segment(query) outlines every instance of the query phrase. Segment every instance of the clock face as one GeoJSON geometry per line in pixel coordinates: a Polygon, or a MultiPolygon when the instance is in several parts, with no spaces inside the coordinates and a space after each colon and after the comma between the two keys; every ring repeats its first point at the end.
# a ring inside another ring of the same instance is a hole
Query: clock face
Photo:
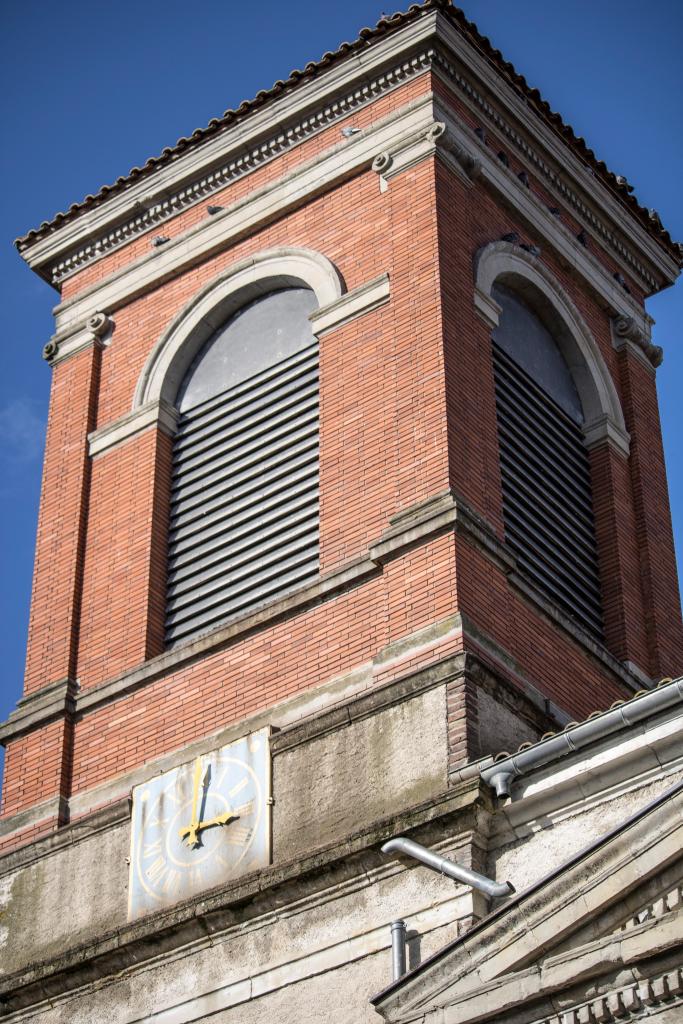
{"type": "Polygon", "coordinates": [[[133,803],[129,895],[129,919],[174,903],[268,864],[270,860],[270,790],[269,729],[263,729],[159,776],[133,789],[133,803]]]}

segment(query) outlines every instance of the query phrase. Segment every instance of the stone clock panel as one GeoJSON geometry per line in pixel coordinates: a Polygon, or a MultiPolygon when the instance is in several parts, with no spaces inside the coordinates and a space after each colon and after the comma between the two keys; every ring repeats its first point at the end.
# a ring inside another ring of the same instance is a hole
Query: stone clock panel
{"type": "Polygon", "coordinates": [[[132,826],[129,889],[129,919],[160,909],[270,863],[271,831],[269,729],[263,729],[150,780],[133,790],[132,826]]]}

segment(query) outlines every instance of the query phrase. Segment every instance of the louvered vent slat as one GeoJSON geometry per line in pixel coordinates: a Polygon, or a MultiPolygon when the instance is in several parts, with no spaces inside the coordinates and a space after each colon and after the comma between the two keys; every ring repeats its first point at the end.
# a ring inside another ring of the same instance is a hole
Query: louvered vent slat
{"type": "Polygon", "coordinates": [[[277,598],[294,588],[318,577],[319,565],[318,437],[318,349],[317,342],[233,388],[186,411],[180,419],[174,445],[169,540],[169,562],[166,636],[171,644],[209,630],[230,617],[277,598]]]}
{"type": "Polygon", "coordinates": [[[493,347],[497,413],[506,540],[517,557],[520,569],[545,593],[572,615],[590,633],[602,639],[601,595],[590,486],[590,466],[580,427],[494,342],[493,347]]]}

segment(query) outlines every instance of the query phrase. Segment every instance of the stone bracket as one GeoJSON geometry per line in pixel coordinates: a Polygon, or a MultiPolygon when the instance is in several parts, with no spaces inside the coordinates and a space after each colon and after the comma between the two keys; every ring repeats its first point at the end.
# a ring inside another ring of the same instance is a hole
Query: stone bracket
{"type": "Polygon", "coordinates": [[[99,344],[103,347],[109,344],[115,325],[114,321],[105,313],[97,312],[88,317],[86,321],[67,333],[62,332],[55,335],[44,345],[42,353],[44,359],[52,366],[77,353],[95,344],[99,344]]]}
{"type": "Polygon", "coordinates": [[[654,345],[650,342],[649,332],[644,331],[632,315],[619,314],[612,319],[612,340],[614,348],[618,351],[627,350],[633,353],[639,361],[643,363],[649,371],[655,370],[663,363],[663,350],[660,346],[654,345]]]}
{"type": "Polygon", "coordinates": [[[79,686],[74,680],[66,678],[42,688],[20,699],[16,708],[5,722],[0,723],[0,744],[4,745],[8,742],[61,717],[66,717],[74,713],[79,686]]]}
{"type": "Polygon", "coordinates": [[[437,120],[417,133],[406,135],[391,148],[380,152],[372,162],[372,170],[378,174],[380,179],[380,191],[386,191],[392,178],[438,154],[458,175],[470,187],[480,170],[480,163],[474,155],[454,137],[443,121],[437,120]]]}
{"type": "Polygon", "coordinates": [[[390,298],[390,282],[388,272],[361,285],[332,302],[313,312],[309,317],[314,335],[319,338],[336,329],[388,303],[390,298]]]}

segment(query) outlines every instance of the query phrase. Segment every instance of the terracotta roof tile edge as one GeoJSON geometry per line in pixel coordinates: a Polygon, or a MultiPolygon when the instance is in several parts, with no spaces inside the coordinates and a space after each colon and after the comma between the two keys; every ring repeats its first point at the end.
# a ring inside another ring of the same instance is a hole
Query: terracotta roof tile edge
{"type": "Polygon", "coordinates": [[[40,226],[15,239],[14,243],[20,252],[39,239],[77,217],[85,211],[101,204],[113,193],[123,190],[141,177],[151,174],[191,147],[248,115],[285,91],[298,87],[303,80],[310,78],[386,33],[394,31],[430,10],[441,10],[453,21],[471,43],[508,82],[565,141],[636,218],[656,241],[666,249],[678,265],[683,267],[683,246],[673,240],[662,224],[657,212],[641,206],[633,193],[633,188],[624,177],[611,172],[603,161],[598,160],[592,150],[542,97],[538,89],[530,87],[527,82],[478,29],[475,23],[469,21],[462,10],[452,5],[449,0],[422,0],[405,11],[381,18],[374,28],[362,28],[354,42],[344,42],[334,51],[328,51],[317,61],[310,61],[303,70],[293,69],[286,80],[277,80],[270,89],[259,91],[252,100],[243,100],[236,109],[227,109],[221,117],[211,119],[206,127],[197,129],[188,137],[181,137],[174,146],[164,148],[159,156],[149,158],[142,167],[133,167],[126,175],[118,177],[112,185],[103,185],[97,193],[87,195],[81,202],[72,204],[66,211],[56,213],[51,220],[42,222],[40,226]]]}

